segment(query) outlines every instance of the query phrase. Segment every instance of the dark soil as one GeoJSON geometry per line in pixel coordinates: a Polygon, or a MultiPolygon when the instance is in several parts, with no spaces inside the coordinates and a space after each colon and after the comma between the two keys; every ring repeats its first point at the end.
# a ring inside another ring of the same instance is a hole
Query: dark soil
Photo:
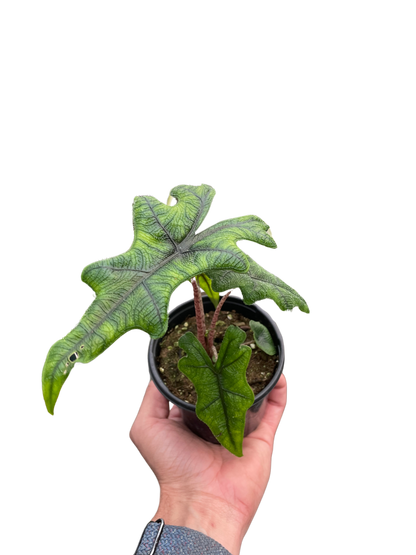
{"type": "MultiPolygon", "coordinates": [[[[160,344],[161,350],[156,360],[160,376],[167,387],[175,396],[191,404],[196,404],[197,396],[194,386],[188,378],[178,370],[177,363],[186,354],[178,346],[178,342],[181,336],[190,330],[196,337],[197,333],[195,316],[186,318],[184,323],[176,326],[167,332],[160,344]]],[[[216,326],[216,333],[214,344],[218,352],[226,330],[229,325],[236,325],[246,332],[247,336],[244,342],[252,347],[252,355],[247,370],[247,380],[256,396],[272,379],[279,355],[269,356],[257,347],[253,338],[253,334],[249,326],[249,319],[233,311],[221,311],[216,326]]],[[[205,314],[207,330],[209,328],[214,311],[205,314]]]]}

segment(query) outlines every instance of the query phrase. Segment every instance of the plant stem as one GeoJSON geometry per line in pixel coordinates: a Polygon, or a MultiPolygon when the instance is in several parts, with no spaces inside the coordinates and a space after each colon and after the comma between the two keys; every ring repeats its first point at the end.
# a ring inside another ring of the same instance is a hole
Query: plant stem
{"type": "Polygon", "coordinates": [[[196,325],[198,332],[198,340],[204,348],[211,360],[214,354],[212,349],[214,342],[215,325],[219,317],[221,308],[227,298],[234,290],[227,291],[222,297],[214,313],[211,324],[207,340],[205,337],[205,330],[206,332],[205,322],[204,305],[202,301],[201,289],[195,278],[192,278],[190,287],[192,296],[194,299],[196,321],[196,325]]]}
{"type": "Polygon", "coordinates": [[[221,309],[224,303],[230,294],[231,292],[230,290],[227,294],[222,297],[214,313],[211,324],[207,340],[207,352],[212,359],[213,353],[213,344],[215,332],[216,323],[218,320],[221,309]]]}
{"type": "Polygon", "coordinates": [[[193,277],[191,283],[193,287],[194,293],[194,301],[196,317],[197,331],[197,338],[208,354],[210,356],[207,346],[205,335],[206,330],[205,319],[202,297],[201,291],[197,282],[193,277]]]}

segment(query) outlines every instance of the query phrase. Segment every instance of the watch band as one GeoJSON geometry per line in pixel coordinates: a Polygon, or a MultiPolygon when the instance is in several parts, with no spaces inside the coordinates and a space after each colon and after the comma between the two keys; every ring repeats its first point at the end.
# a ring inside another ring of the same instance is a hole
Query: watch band
{"type": "MultiPolygon", "coordinates": [[[[159,544],[160,537],[162,533],[163,527],[165,526],[165,522],[163,518],[159,518],[154,522],[160,522],[159,530],[158,531],[151,551],[148,555],[155,555],[157,547],[159,544]]],[[[154,520],[147,520],[143,525],[136,543],[130,555],[137,555],[138,551],[144,535],[144,533],[148,524],[154,520]]]]}

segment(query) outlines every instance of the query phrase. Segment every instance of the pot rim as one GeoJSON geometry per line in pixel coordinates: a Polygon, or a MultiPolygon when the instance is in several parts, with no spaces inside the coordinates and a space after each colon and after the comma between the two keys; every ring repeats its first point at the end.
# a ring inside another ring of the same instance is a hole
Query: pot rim
{"type": "MultiPolygon", "coordinates": [[[[268,328],[275,340],[275,345],[278,351],[278,361],[276,365],[273,377],[263,390],[256,395],[252,408],[256,405],[260,405],[263,401],[275,387],[283,371],[285,359],[285,354],[283,338],[278,327],[270,315],[256,304],[246,305],[241,298],[229,295],[222,308],[227,310],[227,305],[236,305],[241,308],[250,309],[260,317],[260,321],[268,328]]],[[[196,412],[196,406],[186,402],[174,395],[164,383],[158,371],[156,363],[156,358],[159,345],[164,336],[160,338],[150,340],[148,351],[148,360],[149,370],[151,378],[158,389],[170,402],[182,409],[192,412],[196,412]]],[[[169,322],[176,317],[182,312],[188,311],[184,318],[189,314],[189,310],[194,313],[194,302],[192,298],[191,300],[182,303],[169,312],[169,322]]],[[[203,296],[203,301],[204,305],[210,305],[214,308],[210,300],[207,296],[203,296]]],[[[233,306],[229,309],[238,309],[233,306]]]]}

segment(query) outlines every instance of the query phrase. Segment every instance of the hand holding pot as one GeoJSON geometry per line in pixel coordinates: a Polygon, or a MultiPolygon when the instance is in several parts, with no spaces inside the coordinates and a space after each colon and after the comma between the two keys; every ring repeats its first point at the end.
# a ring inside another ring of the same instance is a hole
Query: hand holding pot
{"type": "Polygon", "coordinates": [[[214,539],[235,555],[239,554],[242,541],[259,505],[269,479],[274,437],[286,404],[286,380],[282,374],[277,385],[267,399],[265,415],[257,429],[243,440],[244,456],[239,459],[219,445],[208,443],[194,434],[183,424],[179,411],[175,406],[169,412],[169,403],[150,381],[138,414],[130,432],[130,437],[155,474],[160,484],[160,502],[158,510],[153,519],[163,518],[167,524],[187,527],[201,532],[214,539]]]}

